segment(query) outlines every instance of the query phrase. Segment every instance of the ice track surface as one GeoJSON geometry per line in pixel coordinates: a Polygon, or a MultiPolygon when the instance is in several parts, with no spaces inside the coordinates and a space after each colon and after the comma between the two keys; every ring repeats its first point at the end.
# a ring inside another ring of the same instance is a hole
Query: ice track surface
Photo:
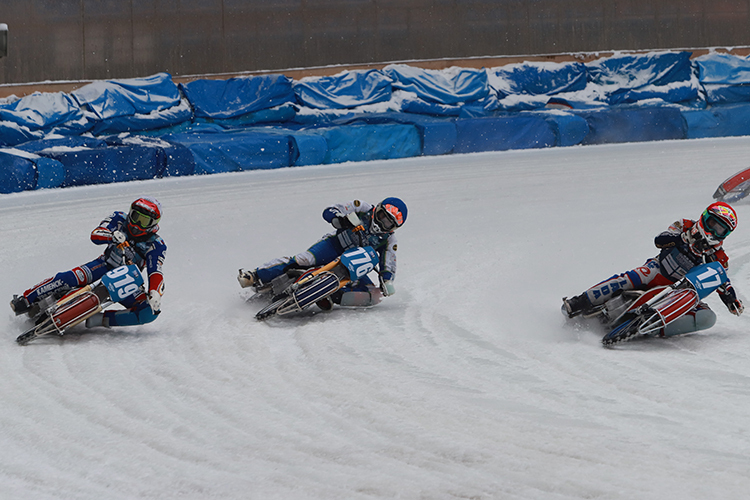
{"type": "MultiPolygon", "coordinates": [[[[566,325],[559,309],[561,299],[654,256],[653,237],[678,217],[698,217],[722,180],[748,165],[748,137],[507,152],[320,166],[0,195],[3,345],[0,351],[0,494],[2,499],[484,499],[742,499],[750,490],[750,313],[737,319],[714,297],[708,298],[719,319],[709,332],[663,341],[633,342],[615,350],[603,349],[598,332],[566,325]],[[20,347],[13,340],[27,325],[6,306],[12,295],[54,273],[83,263],[99,255],[88,234],[102,218],[141,195],[156,195],[165,206],[161,233],[168,244],[163,314],[156,322],[139,328],[85,331],[20,347]],[[357,197],[374,202],[388,196],[402,197],[409,206],[408,221],[400,231],[397,294],[371,310],[340,311],[260,324],[252,318],[261,305],[246,301],[235,279],[237,269],[302,250],[330,229],[319,215],[328,204],[357,197]]],[[[738,205],[739,228],[725,244],[732,261],[729,275],[745,302],[750,302],[750,208],[738,205]]]]}

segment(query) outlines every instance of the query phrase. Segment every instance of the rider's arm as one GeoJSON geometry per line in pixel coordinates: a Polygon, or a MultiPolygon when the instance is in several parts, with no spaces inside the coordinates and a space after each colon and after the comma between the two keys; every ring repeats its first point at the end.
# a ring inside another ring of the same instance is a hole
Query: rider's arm
{"type": "Polygon", "coordinates": [[[344,217],[352,213],[365,213],[374,207],[368,203],[358,200],[354,200],[343,204],[336,204],[328,207],[324,210],[322,215],[325,220],[330,223],[333,224],[336,218],[344,217]]]}
{"type": "Polygon", "coordinates": [[[152,243],[152,248],[146,253],[146,267],[149,284],[149,292],[154,290],[158,291],[160,295],[163,294],[164,286],[164,281],[162,269],[167,247],[161,237],[157,236],[152,243]]]}
{"type": "Polygon", "coordinates": [[[741,300],[738,298],[734,289],[728,280],[727,282],[717,289],[717,291],[722,301],[730,312],[738,316],[744,311],[744,306],[741,300]]]}
{"type": "Polygon", "coordinates": [[[114,243],[113,238],[113,232],[119,230],[124,220],[124,213],[120,212],[114,212],[112,215],[104,219],[91,233],[91,241],[97,245],[114,243]]]}
{"type": "Polygon", "coordinates": [[[728,262],[729,258],[723,248],[719,248],[711,254],[707,256],[707,261],[714,261],[718,262],[726,269],[728,269],[728,262]]]}
{"type": "Polygon", "coordinates": [[[685,238],[682,236],[693,226],[693,221],[687,219],[684,219],[673,222],[666,231],[664,231],[655,237],[654,242],[655,246],[661,249],[675,247],[685,242],[685,238]]]}

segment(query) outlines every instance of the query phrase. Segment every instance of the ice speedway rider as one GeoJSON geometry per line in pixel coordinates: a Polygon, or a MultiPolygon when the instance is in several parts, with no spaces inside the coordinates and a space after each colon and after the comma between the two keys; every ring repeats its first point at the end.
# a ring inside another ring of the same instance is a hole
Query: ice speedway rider
{"type": "MultiPolygon", "coordinates": [[[[708,206],[697,221],[689,219],[682,219],[675,222],[665,231],[656,236],[654,242],[656,247],[660,249],[658,256],[648,259],[643,266],[611,277],[574,297],[563,299],[563,310],[570,319],[581,314],[585,315],[623,290],[645,290],[659,286],[665,286],[676,282],[695,266],[706,262],[717,261],[727,270],[729,258],[722,247],[723,240],[737,227],[737,216],[735,210],[725,202],[715,202],[708,206]]],[[[668,329],[667,336],[692,332],[707,329],[713,326],[716,320],[716,316],[706,303],[699,302],[697,306],[686,315],[686,320],[679,325],[668,329]]],[[[738,316],[743,312],[744,307],[730,282],[728,282],[717,290],[722,301],[731,313],[738,316]]]]}
{"type": "Polygon", "coordinates": [[[108,271],[126,264],[134,264],[142,270],[146,267],[148,278],[148,294],[142,293],[127,298],[120,302],[126,309],[101,312],[86,320],[86,327],[105,326],[128,326],[148,323],[154,320],[160,312],[160,306],[164,288],[162,269],[167,246],[157,233],[162,212],[160,203],[154,198],[142,197],[133,202],[128,213],[117,211],[103,220],[91,233],[91,241],[96,245],[107,245],[102,255],[92,261],[68,271],[58,273],[27,290],[21,296],[14,296],[11,306],[17,316],[26,312],[35,315],[34,307],[39,308],[40,302],[53,302],[72,289],[84,286],[99,280],[108,271]]]}
{"type": "Polygon", "coordinates": [[[401,199],[390,196],[374,206],[366,202],[355,200],[342,204],[336,204],[325,209],[322,215],[324,219],[334,227],[336,231],[325,235],[308,249],[292,257],[284,257],[270,261],[253,270],[239,269],[238,281],[243,288],[252,286],[259,292],[267,288],[273,279],[293,269],[305,269],[330,263],[347,250],[360,246],[370,246],[379,253],[380,261],[378,268],[380,287],[374,285],[367,276],[341,289],[328,299],[319,302],[318,306],[324,309],[330,309],[333,303],[352,306],[367,306],[377,304],[383,296],[389,296],[395,293],[394,281],[397,263],[396,255],[397,243],[394,231],[403,225],[407,217],[407,207],[401,199]],[[356,213],[362,224],[355,227],[347,216],[356,213]]]}

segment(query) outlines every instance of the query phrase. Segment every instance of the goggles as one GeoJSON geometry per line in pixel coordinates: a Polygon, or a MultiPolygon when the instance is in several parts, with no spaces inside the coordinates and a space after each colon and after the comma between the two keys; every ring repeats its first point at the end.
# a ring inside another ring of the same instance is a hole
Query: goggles
{"type": "Polygon", "coordinates": [[[380,204],[375,211],[375,220],[379,227],[386,231],[390,232],[400,226],[403,221],[403,216],[397,207],[388,204],[384,206],[380,204]]]}
{"type": "Polygon", "coordinates": [[[704,229],[712,234],[712,235],[721,240],[725,239],[732,231],[730,227],[723,221],[719,218],[712,214],[708,213],[703,215],[703,220],[702,220],[704,229]]]}
{"type": "Polygon", "coordinates": [[[131,209],[128,218],[129,222],[134,225],[143,229],[150,229],[156,225],[159,221],[159,219],[154,217],[150,214],[144,213],[139,211],[135,209],[131,209]]]}

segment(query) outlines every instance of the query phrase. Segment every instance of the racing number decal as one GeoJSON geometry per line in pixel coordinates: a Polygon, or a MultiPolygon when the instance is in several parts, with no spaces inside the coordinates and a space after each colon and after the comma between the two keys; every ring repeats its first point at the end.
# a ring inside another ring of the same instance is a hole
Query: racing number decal
{"type": "Polygon", "coordinates": [[[360,278],[374,269],[374,265],[368,252],[363,248],[360,247],[347,253],[347,256],[352,266],[354,266],[357,278],[360,278]],[[356,257],[360,255],[363,257],[356,257]]]}
{"type": "Polygon", "coordinates": [[[712,268],[708,268],[703,272],[696,276],[699,281],[704,288],[710,288],[717,287],[721,285],[721,278],[716,270],[712,268]]]}
{"type": "Polygon", "coordinates": [[[115,288],[116,293],[120,300],[124,299],[139,290],[139,284],[137,284],[135,278],[129,274],[129,270],[127,266],[122,266],[108,272],[107,275],[112,281],[111,283],[115,288]],[[117,282],[118,278],[123,278],[118,280],[117,282]]]}

